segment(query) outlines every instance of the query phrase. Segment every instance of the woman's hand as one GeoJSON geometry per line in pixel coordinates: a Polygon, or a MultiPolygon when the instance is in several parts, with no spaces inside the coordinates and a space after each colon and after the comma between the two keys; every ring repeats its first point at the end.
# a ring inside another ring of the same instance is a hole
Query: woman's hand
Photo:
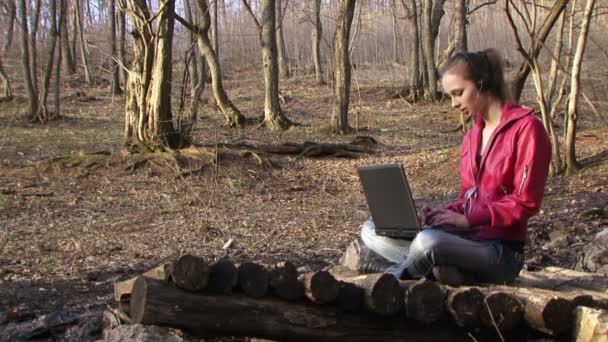
{"type": "Polygon", "coordinates": [[[433,208],[430,205],[426,204],[420,209],[419,217],[422,226],[431,224],[430,223],[429,220],[429,215],[433,212],[433,208]]]}
{"type": "Polygon", "coordinates": [[[431,224],[434,226],[452,226],[458,228],[469,228],[470,226],[468,221],[464,215],[450,210],[442,209],[438,209],[427,212],[426,218],[429,224],[431,224]]]}

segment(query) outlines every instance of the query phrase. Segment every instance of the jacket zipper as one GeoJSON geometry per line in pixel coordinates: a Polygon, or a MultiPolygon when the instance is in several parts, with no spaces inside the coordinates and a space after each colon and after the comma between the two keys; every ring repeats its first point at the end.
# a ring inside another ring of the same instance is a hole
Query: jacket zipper
{"type": "Polygon", "coordinates": [[[526,181],[528,173],[528,165],[524,165],[523,175],[522,182],[520,184],[519,191],[519,195],[521,195],[525,181],[526,181]]]}

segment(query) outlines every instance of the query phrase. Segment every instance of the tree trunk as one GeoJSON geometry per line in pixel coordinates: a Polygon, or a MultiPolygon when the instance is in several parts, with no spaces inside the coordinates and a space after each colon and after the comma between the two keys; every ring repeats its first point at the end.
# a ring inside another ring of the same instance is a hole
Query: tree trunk
{"type": "Polygon", "coordinates": [[[318,84],[320,85],[324,84],[323,75],[320,52],[320,44],[322,33],[322,25],[320,16],[321,0],[313,0],[314,4],[314,9],[313,13],[314,17],[313,27],[311,37],[312,35],[312,55],[315,71],[315,77],[318,84]]]}
{"type": "Polygon", "coordinates": [[[277,56],[276,35],[275,0],[262,0],[262,17],[260,29],[260,40],[262,48],[262,55],[264,70],[265,91],[264,120],[263,124],[272,130],[286,129],[293,124],[282,112],[279,101],[279,73],[277,56]]]}
{"type": "Polygon", "coordinates": [[[4,93],[3,97],[0,97],[0,101],[4,100],[8,100],[12,99],[12,92],[11,88],[10,81],[4,70],[2,62],[2,58],[0,55],[0,79],[2,82],[4,89],[4,93]]]}
{"type": "MultiPolygon", "coordinates": [[[[69,30],[66,19],[66,23],[60,27],[60,44],[61,46],[64,65],[64,68],[69,75],[76,73],[75,52],[71,50],[70,45],[69,30]]],[[[75,4],[72,15],[77,17],[78,0],[74,0],[75,4]]],[[[72,28],[76,33],[76,25],[72,28]]]]}
{"type": "MultiPolygon", "coordinates": [[[[55,61],[54,92],[54,103],[55,107],[54,111],[55,117],[59,117],[61,114],[61,102],[60,98],[61,88],[61,65],[63,56],[61,46],[54,46],[57,53],[57,60],[55,61]]],[[[67,0],[60,0],[60,9],[58,21],[59,27],[62,25],[67,25],[67,0]]],[[[60,34],[60,30],[57,30],[57,34],[60,34]]]]}
{"type": "Polygon", "coordinates": [[[409,84],[404,85],[404,93],[409,92],[408,100],[412,102],[416,102],[418,98],[418,94],[420,90],[420,68],[419,70],[420,62],[420,45],[419,34],[418,12],[416,0],[409,0],[409,7],[405,0],[401,0],[402,5],[406,11],[407,22],[410,26],[411,34],[410,41],[405,43],[410,45],[410,77],[409,84]]]}
{"type": "MultiPolygon", "coordinates": [[[[195,0],[199,11],[198,13],[201,24],[197,33],[198,46],[201,52],[205,57],[212,80],[212,87],[215,99],[218,106],[224,115],[226,119],[225,125],[229,127],[240,127],[244,123],[245,118],[229,99],[225,91],[222,83],[220,66],[208,36],[208,32],[211,21],[208,8],[207,0],[195,0]]],[[[205,81],[204,77],[201,82],[205,81]]]]}
{"type": "Polygon", "coordinates": [[[41,0],[35,0],[34,5],[34,12],[32,13],[31,26],[31,31],[29,36],[30,40],[30,49],[31,77],[33,82],[33,86],[36,93],[40,92],[38,86],[39,85],[38,74],[38,66],[37,37],[37,33],[39,25],[40,14],[41,8],[41,0]]]}
{"type": "Polygon", "coordinates": [[[88,58],[88,50],[86,41],[84,37],[84,27],[83,27],[80,3],[81,0],[75,0],[75,13],[73,14],[77,16],[77,23],[78,29],[81,45],[80,44],[81,50],[81,56],[83,65],[85,72],[85,79],[86,83],[90,84],[92,83],[92,79],[89,67],[88,58]]]}
{"type": "MultiPolygon", "coordinates": [[[[189,107],[187,110],[187,116],[185,119],[185,124],[190,128],[193,126],[197,119],[198,109],[201,96],[205,87],[206,75],[204,63],[198,63],[201,61],[200,52],[196,45],[197,43],[197,39],[196,35],[193,31],[189,31],[189,48],[190,52],[188,57],[189,61],[189,71],[191,83],[191,97],[189,107]],[[200,73],[198,69],[202,69],[200,73]]],[[[192,14],[195,13],[191,5],[190,0],[184,0],[184,10],[186,17],[185,19],[192,24],[196,22],[192,19],[197,16],[192,14]]],[[[187,129],[183,134],[185,134],[187,138],[190,138],[191,129],[187,129]]],[[[181,123],[179,129],[182,130],[181,123]]]]}
{"type": "Polygon", "coordinates": [[[466,0],[455,0],[454,9],[453,19],[454,25],[454,31],[453,36],[448,46],[444,51],[442,55],[440,60],[438,69],[441,69],[442,67],[449,59],[456,50],[467,50],[467,39],[466,22],[467,4],[466,0]]]}
{"type": "Polygon", "coordinates": [[[112,83],[111,90],[113,94],[122,94],[122,89],[120,88],[119,69],[117,61],[116,32],[116,21],[115,0],[108,0],[108,31],[110,43],[111,56],[110,57],[110,66],[112,77],[112,83]]]}
{"type": "MultiPolygon", "coordinates": [[[[540,30],[537,32],[535,42],[530,54],[532,58],[537,58],[545,41],[554,25],[566,6],[569,0],[556,0],[550,11],[545,18],[540,30]]],[[[527,78],[531,70],[529,65],[525,60],[521,65],[515,77],[511,83],[511,94],[516,101],[519,101],[521,94],[527,78]]]]}
{"type": "Polygon", "coordinates": [[[282,26],[284,13],[282,11],[281,0],[275,0],[275,8],[276,28],[277,48],[279,68],[280,77],[285,78],[290,78],[290,72],[289,67],[287,63],[288,59],[282,26]]]}
{"type": "Polygon", "coordinates": [[[126,56],[126,20],[125,13],[121,10],[118,14],[118,58],[120,62],[120,68],[121,84],[126,88],[127,79],[128,77],[126,67],[127,67],[126,56]]]}
{"type": "Polygon", "coordinates": [[[237,295],[219,297],[188,293],[155,279],[140,277],[135,281],[131,298],[131,317],[134,323],[170,326],[180,328],[197,337],[238,336],[259,337],[277,340],[312,341],[368,341],[372,340],[393,341],[415,340],[426,341],[465,341],[467,337],[466,333],[448,324],[437,323],[432,328],[404,320],[402,316],[388,317],[379,317],[375,315],[342,313],[330,306],[321,306],[308,303],[292,303],[269,298],[255,299],[237,295]]]}
{"type": "Polygon", "coordinates": [[[330,124],[332,131],[341,134],[346,134],[350,129],[348,121],[348,115],[350,91],[351,71],[349,48],[349,43],[350,31],[355,9],[356,0],[343,0],[341,3],[340,13],[337,25],[334,44],[335,48],[334,87],[334,106],[330,124]]]}
{"type": "Polygon", "coordinates": [[[25,114],[28,120],[32,120],[35,119],[38,109],[38,94],[33,84],[30,59],[29,42],[29,29],[27,11],[26,0],[19,0],[19,5],[21,32],[21,39],[22,61],[25,84],[29,101],[27,110],[25,114]]]}
{"type": "Polygon", "coordinates": [[[428,78],[428,84],[425,90],[425,97],[430,101],[436,101],[437,85],[437,74],[434,59],[434,47],[433,30],[431,18],[432,10],[432,0],[423,0],[423,48],[426,62],[426,66],[428,78]]]}
{"type": "Polygon", "coordinates": [[[16,17],[16,6],[14,0],[7,0],[6,3],[7,3],[9,19],[8,22],[8,26],[6,35],[6,39],[3,46],[3,51],[6,52],[11,46],[12,45],[14,25],[16,17]]]}
{"type": "Polygon", "coordinates": [[[395,63],[399,63],[398,48],[398,36],[397,32],[398,28],[397,21],[396,4],[396,0],[392,0],[391,3],[392,24],[393,44],[393,62],[395,63]]]}
{"type": "Polygon", "coordinates": [[[549,103],[553,102],[555,94],[557,83],[558,67],[562,53],[561,54],[563,43],[563,35],[564,31],[565,23],[566,12],[565,11],[560,14],[555,40],[555,44],[553,50],[549,76],[547,91],[545,97],[549,103]]]}
{"type": "Polygon", "coordinates": [[[212,47],[219,65],[220,62],[219,39],[218,28],[218,11],[217,0],[210,0],[211,12],[210,10],[211,18],[210,16],[211,22],[210,29],[212,47]]]}
{"type": "Polygon", "coordinates": [[[149,23],[151,16],[145,0],[127,0],[127,6],[129,15],[133,26],[134,52],[132,69],[129,74],[126,93],[124,145],[131,150],[162,150],[168,146],[174,148],[178,147],[181,140],[173,128],[170,102],[171,98],[172,58],[172,45],[174,18],[174,0],[162,0],[159,5],[160,13],[156,13],[155,18],[157,36],[153,36],[149,23]],[[131,13],[140,13],[137,16],[131,13]]]}
{"type": "Polygon", "coordinates": [[[579,34],[576,50],[573,60],[571,75],[570,95],[568,105],[568,120],[565,145],[566,157],[566,174],[570,175],[576,173],[579,167],[576,157],[575,145],[576,137],[576,126],[578,117],[577,102],[580,91],[580,77],[583,57],[585,50],[588,31],[595,2],[595,0],[587,0],[581,30],[579,34]]]}
{"type": "MultiPolygon", "coordinates": [[[[46,122],[50,119],[51,115],[47,108],[47,102],[50,84],[54,63],[54,57],[57,38],[59,34],[57,26],[57,1],[51,1],[49,6],[50,8],[50,44],[48,50],[48,55],[42,88],[41,100],[36,120],[42,122],[46,122]]],[[[59,11],[63,11],[62,7],[59,11]]],[[[63,5],[63,0],[60,5],[63,5]]]]}
{"type": "MultiPolygon", "coordinates": [[[[78,17],[75,12],[76,12],[76,7],[74,2],[72,2],[71,30],[72,36],[70,42],[69,40],[70,50],[74,71],[77,69],[77,44],[78,38],[77,21],[78,17]]],[[[89,1],[86,1],[87,7],[90,12],[90,6],[89,1]]],[[[66,26],[67,24],[67,6],[66,8],[66,26]]],[[[91,24],[91,19],[89,16],[89,24],[91,24]]],[[[81,11],[85,11],[82,8],[81,11]]]]}

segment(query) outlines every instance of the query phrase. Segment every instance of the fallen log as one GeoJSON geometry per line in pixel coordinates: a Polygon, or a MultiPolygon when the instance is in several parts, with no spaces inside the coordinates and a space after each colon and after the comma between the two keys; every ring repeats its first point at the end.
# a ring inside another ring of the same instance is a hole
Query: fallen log
{"type": "Polygon", "coordinates": [[[269,274],[265,267],[253,262],[245,262],[238,267],[238,284],[240,289],[248,296],[255,298],[259,298],[264,296],[267,294],[269,286],[269,274]]]}
{"type": "Polygon", "coordinates": [[[301,279],[305,288],[305,294],[308,299],[319,304],[325,304],[334,302],[338,298],[339,290],[339,285],[334,276],[327,271],[319,271],[306,274],[301,279]]]}
{"type": "Polygon", "coordinates": [[[304,286],[298,279],[298,273],[296,268],[291,262],[280,262],[275,265],[270,272],[270,278],[269,285],[275,295],[282,299],[293,301],[302,298],[304,295],[304,286]]]}
{"type": "Polygon", "coordinates": [[[190,254],[184,254],[179,257],[171,264],[170,273],[170,280],[178,287],[188,291],[199,292],[203,290],[207,285],[209,277],[209,267],[204,259],[190,254]]]}
{"type": "MultiPolygon", "coordinates": [[[[137,277],[132,278],[124,281],[114,283],[114,296],[115,300],[118,304],[119,308],[124,312],[128,314],[129,310],[130,298],[133,286],[137,277]]],[[[143,275],[152,278],[160,280],[166,280],[169,274],[170,264],[163,264],[158,266],[143,273],[143,275]]]]}
{"type": "Polygon", "coordinates": [[[381,274],[370,274],[353,277],[344,277],[336,276],[339,281],[353,284],[363,290],[363,305],[371,312],[384,316],[389,316],[397,314],[403,306],[403,290],[400,286],[399,282],[393,275],[385,273],[381,274]]]}
{"type": "Polygon", "coordinates": [[[403,317],[380,317],[363,313],[359,314],[340,312],[333,306],[320,306],[304,302],[292,303],[271,298],[255,299],[237,294],[229,296],[212,296],[184,291],[157,280],[139,276],[133,289],[131,305],[132,318],[135,323],[149,324],[179,328],[199,338],[219,336],[243,336],[292,341],[336,341],[340,340],[357,341],[381,340],[386,341],[418,340],[441,341],[465,341],[469,339],[465,332],[450,324],[439,323],[431,329],[410,321],[403,321],[403,317]]]}
{"type": "Polygon", "coordinates": [[[399,281],[401,287],[405,290],[404,295],[404,307],[407,318],[426,324],[429,324],[438,321],[444,313],[444,292],[439,285],[435,282],[424,279],[418,280],[403,280],[399,281]]]}
{"type": "Polygon", "coordinates": [[[542,288],[557,291],[576,291],[587,290],[597,292],[597,294],[591,293],[586,293],[597,297],[608,298],[608,277],[603,274],[583,272],[557,267],[546,267],[539,271],[532,272],[522,271],[519,276],[512,285],[520,287],[542,288]]]}
{"type": "Polygon", "coordinates": [[[238,280],[238,271],[236,265],[230,260],[224,259],[216,262],[210,268],[208,285],[207,286],[209,292],[221,294],[230,294],[235,286],[236,287],[238,280]]]}

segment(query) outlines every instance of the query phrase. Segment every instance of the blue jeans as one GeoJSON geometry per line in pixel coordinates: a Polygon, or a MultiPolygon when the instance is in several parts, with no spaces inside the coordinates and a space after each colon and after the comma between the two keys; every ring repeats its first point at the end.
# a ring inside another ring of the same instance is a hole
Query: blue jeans
{"type": "Polygon", "coordinates": [[[405,269],[410,276],[416,278],[426,276],[436,265],[450,265],[475,276],[478,281],[493,283],[509,283],[517,277],[523,265],[523,253],[517,252],[495,240],[484,240],[466,236],[453,234],[440,229],[429,228],[422,231],[410,242],[406,240],[390,238],[376,235],[373,221],[369,220],[364,223],[361,235],[362,240],[370,249],[389,260],[398,264],[386,270],[400,279],[405,269]]]}

